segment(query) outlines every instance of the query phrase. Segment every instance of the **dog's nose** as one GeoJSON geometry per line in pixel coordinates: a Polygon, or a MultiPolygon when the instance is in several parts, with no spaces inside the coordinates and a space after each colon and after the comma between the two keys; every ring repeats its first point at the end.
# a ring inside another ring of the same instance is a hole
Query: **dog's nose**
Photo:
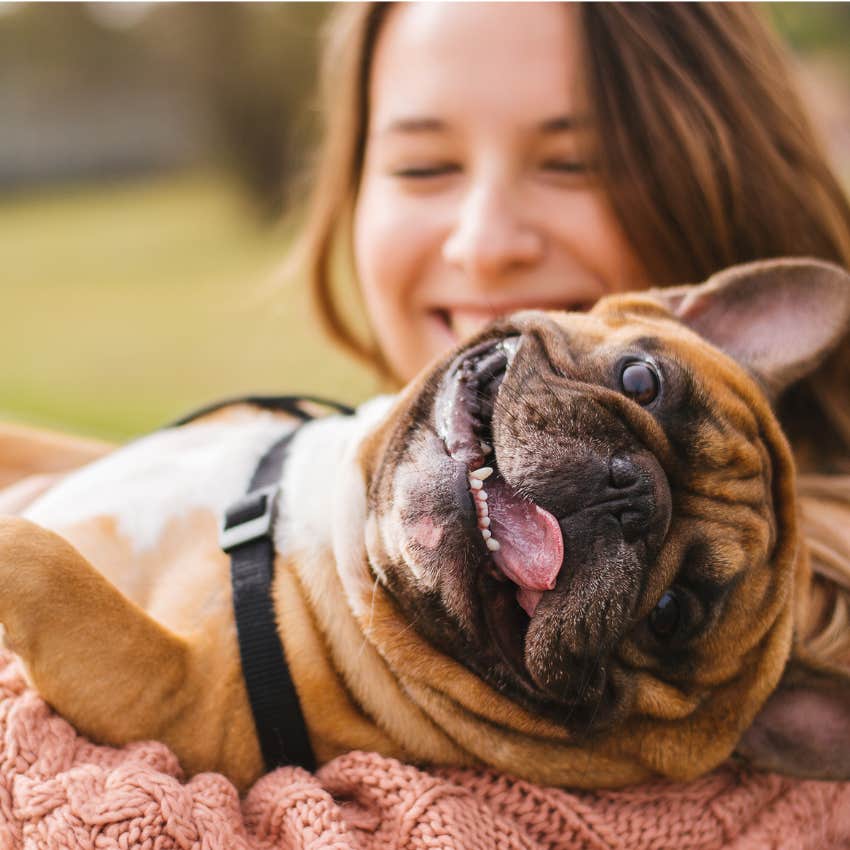
{"type": "Polygon", "coordinates": [[[609,463],[609,484],[612,489],[611,509],[621,524],[624,540],[628,543],[634,542],[648,534],[657,508],[654,476],[648,467],[630,455],[613,455],[609,463]]]}
{"type": "Polygon", "coordinates": [[[583,562],[583,555],[595,548],[602,539],[612,542],[618,540],[630,545],[640,542],[646,544],[645,555],[658,548],[666,535],[672,511],[669,486],[665,475],[654,455],[646,450],[616,452],[607,457],[589,454],[581,461],[573,460],[570,467],[557,480],[554,505],[565,540],[570,542],[572,551],[583,562]]]}

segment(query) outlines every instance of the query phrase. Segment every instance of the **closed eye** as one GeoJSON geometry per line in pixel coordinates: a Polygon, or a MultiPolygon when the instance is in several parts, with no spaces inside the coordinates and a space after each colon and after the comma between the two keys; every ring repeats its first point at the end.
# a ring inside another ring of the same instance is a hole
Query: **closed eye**
{"type": "Polygon", "coordinates": [[[565,174],[585,174],[589,172],[589,166],[584,162],[576,160],[568,160],[555,159],[544,161],[541,165],[542,170],[565,174]]]}
{"type": "Polygon", "coordinates": [[[439,163],[431,165],[414,166],[398,169],[392,172],[393,176],[408,179],[425,179],[443,176],[460,172],[460,166],[454,163],[439,163]]]}

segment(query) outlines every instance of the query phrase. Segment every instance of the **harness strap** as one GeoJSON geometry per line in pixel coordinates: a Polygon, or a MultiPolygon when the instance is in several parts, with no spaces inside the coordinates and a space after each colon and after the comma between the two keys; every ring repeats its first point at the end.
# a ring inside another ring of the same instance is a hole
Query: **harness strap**
{"type": "Polygon", "coordinates": [[[194,420],[229,406],[244,404],[252,405],[267,410],[287,413],[297,417],[303,421],[307,421],[315,417],[299,406],[304,401],[330,408],[345,415],[350,415],[354,413],[353,408],[337,402],[319,397],[306,395],[298,396],[290,395],[282,396],[251,395],[223,399],[196,409],[163,427],[178,427],[189,423],[194,420]]]}
{"type": "MultiPolygon", "coordinates": [[[[280,487],[284,462],[297,428],[276,440],[266,451],[257,465],[245,495],[226,510],[221,530],[220,545],[231,557],[232,595],[243,674],[266,770],[294,763],[312,771],[316,765],[304,718],[279,636],[271,590],[274,574],[274,528],[283,496],[280,487]]],[[[323,405],[345,414],[353,414],[353,409],[337,403],[313,397],[279,397],[254,396],[229,400],[207,406],[179,420],[177,426],[232,404],[246,403],[295,415],[304,423],[314,417],[298,406],[301,399],[323,405]]]]}
{"type": "Polygon", "coordinates": [[[243,674],[266,770],[289,764],[297,764],[309,770],[315,769],[315,760],[302,711],[279,637],[271,593],[275,552],[273,533],[280,495],[280,482],[285,455],[294,435],[295,430],[276,441],[262,458],[250,483],[248,493],[226,510],[221,537],[221,546],[231,557],[232,595],[243,674]]]}

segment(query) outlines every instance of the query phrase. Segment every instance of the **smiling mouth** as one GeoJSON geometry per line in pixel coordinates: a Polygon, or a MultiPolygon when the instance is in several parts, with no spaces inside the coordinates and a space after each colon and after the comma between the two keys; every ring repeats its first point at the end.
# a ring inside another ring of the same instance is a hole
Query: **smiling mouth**
{"type": "Polygon", "coordinates": [[[449,456],[466,467],[469,493],[476,511],[477,529],[484,552],[484,564],[490,574],[499,581],[514,584],[516,601],[529,617],[533,615],[545,592],[554,589],[562,567],[564,552],[563,536],[556,518],[535,503],[517,493],[499,473],[497,455],[493,446],[492,421],[495,402],[508,368],[519,345],[518,336],[501,340],[485,342],[465,352],[457,358],[448,371],[436,404],[437,426],[449,456]]]}
{"type": "Polygon", "coordinates": [[[595,299],[574,300],[566,301],[562,298],[554,299],[549,298],[529,300],[526,294],[523,298],[507,303],[489,303],[481,305],[463,304],[431,308],[428,313],[453,336],[456,342],[469,339],[480,332],[491,322],[505,317],[520,310],[554,310],[574,312],[588,312],[594,305],[595,299]]]}
{"type": "Polygon", "coordinates": [[[492,308],[455,308],[451,309],[438,309],[433,311],[433,315],[451,334],[458,341],[468,339],[480,332],[488,324],[504,316],[512,310],[506,309],[497,310],[492,308]]]}

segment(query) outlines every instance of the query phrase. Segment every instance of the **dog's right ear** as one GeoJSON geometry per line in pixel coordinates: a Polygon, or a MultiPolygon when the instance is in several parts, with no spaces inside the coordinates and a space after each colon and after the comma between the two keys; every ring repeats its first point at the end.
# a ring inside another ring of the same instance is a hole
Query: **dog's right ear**
{"type": "Polygon", "coordinates": [[[785,388],[813,371],[850,330],[850,273],[836,265],[818,260],[789,258],[736,265],[714,275],[701,285],[653,289],[651,296],[662,302],[677,319],[740,363],[758,379],[770,399],[776,399],[785,388]]]}
{"type": "Polygon", "coordinates": [[[822,666],[793,655],[789,661],[780,683],[742,737],[735,751],[750,767],[800,778],[850,781],[850,673],[841,669],[822,666]]]}

